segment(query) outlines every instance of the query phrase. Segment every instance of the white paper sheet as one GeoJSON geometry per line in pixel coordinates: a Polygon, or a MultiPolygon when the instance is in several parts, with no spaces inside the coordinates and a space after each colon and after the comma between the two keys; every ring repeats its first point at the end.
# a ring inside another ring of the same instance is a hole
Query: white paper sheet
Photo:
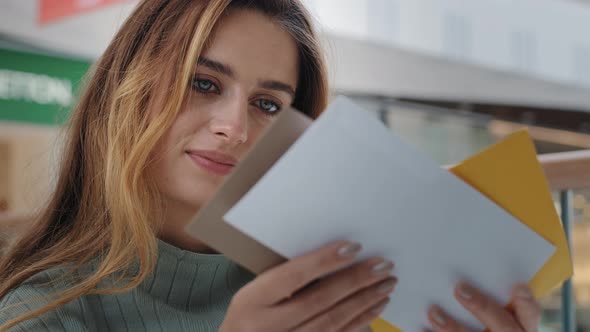
{"type": "Polygon", "coordinates": [[[458,280],[468,280],[504,304],[509,301],[511,288],[515,283],[528,281],[541,267],[554,251],[554,247],[477,191],[395,136],[376,119],[343,97],[338,97],[273,167],[224,217],[226,221],[282,255],[291,258],[339,239],[347,239],[361,242],[365,249],[359,259],[381,254],[394,261],[399,283],[382,317],[407,332],[419,331],[428,326],[427,309],[433,304],[437,304],[472,329],[483,329],[482,325],[457,303],[453,296],[453,288],[458,280]]]}

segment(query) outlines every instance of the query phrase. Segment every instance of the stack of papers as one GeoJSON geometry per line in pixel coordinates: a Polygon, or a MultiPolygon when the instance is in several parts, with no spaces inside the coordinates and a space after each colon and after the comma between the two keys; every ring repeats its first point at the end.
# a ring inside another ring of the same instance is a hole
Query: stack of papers
{"type": "Polygon", "coordinates": [[[399,282],[381,319],[373,324],[373,331],[395,331],[392,325],[406,332],[421,330],[429,326],[426,313],[430,305],[437,304],[471,329],[483,329],[482,325],[453,298],[453,288],[459,280],[468,281],[501,302],[508,304],[512,285],[529,281],[538,297],[572,275],[571,261],[564,234],[551,199],[551,195],[531,142],[525,131],[516,134],[458,165],[449,172],[397,137],[376,119],[343,97],[338,97],[314,123],[293,109],[283,112],[246,158],[226,181],[216,195],[187,228],[189,232],[254,272],[261,272],[270,267],[336,240],[346,239],[361,242],[364,248],[359,260],[377,255],[393,260],[399,282]]]}

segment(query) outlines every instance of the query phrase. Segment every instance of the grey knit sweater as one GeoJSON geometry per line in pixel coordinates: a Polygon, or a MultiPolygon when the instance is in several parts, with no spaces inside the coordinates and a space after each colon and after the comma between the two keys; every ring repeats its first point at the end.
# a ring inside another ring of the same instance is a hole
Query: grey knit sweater
{"type": "MultiPolygon", "coordinates": [[[[21,323],[7,331],[190,331],[195,332],[216,331],[222,322],[231,299],[235,292],[255,276],[221,255],[205,255],[184,250],[158,239],[159,254],[156,267],[153,274],[147,278],[137,287],[128,293],[112,295],[85,295],[57,309],[35,318],[21,323]]],[[[59,288],[59,285],[45,286],[39,285],[52,280],[64,273],[64,269],[54,268],[35,275],[10,292],[0,300],[0,310],[12,304],[46,295],[59,288]]],[[[24,310],[30,310],[47,301],[43,301],[6,311],[0,311],[0,326],[24,310]]]]}

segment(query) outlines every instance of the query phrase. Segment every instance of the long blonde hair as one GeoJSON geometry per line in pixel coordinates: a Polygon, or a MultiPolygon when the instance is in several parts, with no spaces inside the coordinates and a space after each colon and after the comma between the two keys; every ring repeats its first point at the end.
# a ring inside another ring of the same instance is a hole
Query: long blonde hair
{"type": "Polygon", "coordinates": [[[299,46],[300,68],[297,91],[293,106],[315,118],[326,105],[329,94],[325,64],[320,46],[304,7],[296,0],[144,0],[137,6],[94,67],[68,125],[66,142],[55,190],[45,207],[27,230],[0,261],[0,299],[34,274],[56,266],[67,266],[71,272],[80,271],[88,262],[98,261],[94,270],[67,288],[46,305],[17,317],[0,327],[0,331],[59,307],[84,294],[111,294],[128,291],[137,286],[153,271],[157,255],[157,233],[162,221],[162,208],[157,187],[147,175],[151,152],[175,119],[186,96],[188,83],[192,77],[199,54],[206,48],[209,37],[218,19],[231,8],[246,8],[261,11],[289,32],[299,46]],[[111,277],[126,282],[117,287],[97,288],[99,282],[111,277]],[[149,117],[149,110],[159,110],[149,117]]]}

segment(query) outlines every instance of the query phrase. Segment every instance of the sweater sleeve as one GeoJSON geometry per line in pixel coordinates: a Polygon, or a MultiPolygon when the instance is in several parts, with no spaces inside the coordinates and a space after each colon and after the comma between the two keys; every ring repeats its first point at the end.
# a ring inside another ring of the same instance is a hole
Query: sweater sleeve
{"type": "MultiPolygon", "coordinates": [[[[88,329],[81,311],[76,309],[80,307],[77,299],[63,306],[49,311],[41,315],[19,323],[6,331],[11,332],[43,332],[70,331],[88,331],[88,329]]],[[[29,282],[25,282],[12,290],[0,300],[0,331],[3,331],[2,326],[13,319],[47,304],[50,302],[47,297],[49,291],[55,291],[55,289],[44,287],[40,287],[35,283],[29,282]]],[[[43,279],[47,279],[48,275],[36,275],[36,280],[43,279]]]]}

